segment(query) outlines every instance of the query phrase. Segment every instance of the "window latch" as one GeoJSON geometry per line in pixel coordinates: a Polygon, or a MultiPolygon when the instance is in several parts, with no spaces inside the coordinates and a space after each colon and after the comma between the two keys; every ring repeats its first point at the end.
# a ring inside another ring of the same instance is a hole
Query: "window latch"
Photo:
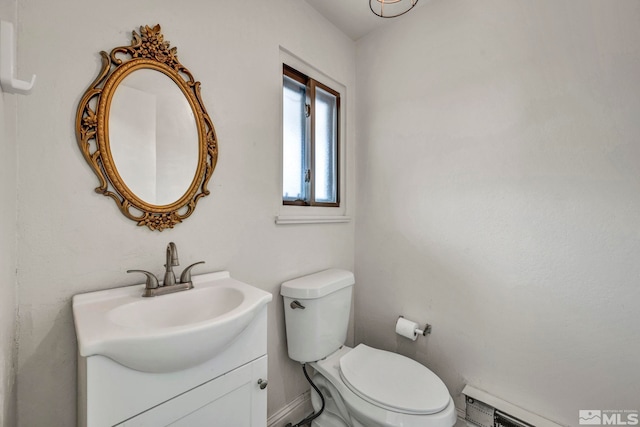
{"type": "Polygon", "coordinates": [[[310,182],[311,178],[311,170],[309,169],[307,169],[305,173],[304,180],[306,182],[310,182]]]}
{"type": "Polygon", "coordinates": [[[305,104],[305,115],[308,119],[310,117],[311,113],[311,105],[309,104],[305,104]]]}

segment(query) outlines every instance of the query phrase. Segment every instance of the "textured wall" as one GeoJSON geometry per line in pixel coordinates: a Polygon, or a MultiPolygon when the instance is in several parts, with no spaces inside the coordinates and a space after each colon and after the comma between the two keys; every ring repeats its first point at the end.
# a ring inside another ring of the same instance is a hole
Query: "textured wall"
{"type": "Polygon", "coordinates": [[[577,425],[579,408],[639,409],[640,383],[640,310],[640,119],[640,3],[636,1],[573,0],[511,1],[436,0],[358,42],[358,213],[356,221],[356,340],[401,352],[424,362],[443,378],[461,408],[460,391],[467,382],[564,424],[577,425]],[[433,335],[412,344],[392,333],[395,319],[399,315],[433,324],[433,335]]]}
{"type": "MultiPolygon", "coordinates": [[[[281,45],[353,90],[355,75],[355,44],[320,17],[307,3],[296,0],[252,1],[71,1],[19,0],[19,14],[22,27],[20,57],[23,68],[38,75],[38,85],[33,94],[19,102],[19,265],[19,312],[18,423],[21,427],[73,426],[75,422],[76,346],[69,298],[77,293],[137,283],[142,279],[124,273],[128,268],[140,268],[162,273],[165,245],[171,240],[177,244],[182,265],[205,259],[201,272],[228,269],[233,276],[275,294],[269,309],[269,413],[279,409],[308,389],[298,365],[287,358],[279,283],[297,276],[330,267],[353,268],[354,224],[275,226],[274,219],[279,210],[281,45]],[[210,185],[211,195],[200,201],[194,215],[174,229],[159,233],[140,228],[120,214],[113,201],[92,191],[98,182],[75,144],[74,121],[78,101],[100,68],[99,51],[130,43],[130,30],[160,22],[167,40],[178,47],[179,58],[202,83],[202,96],[216,128],[220,144],[219,162],[210,185]]],[[[347,176],[352,195],[354,180],[347,176]]],[[[348,124],[351,141],[354,128],[348,124]]],[[[347,157],[352,162],[351,147],[347,157]]]]}
{"type": "MultiPolygon", "coordinates": [[[[16,183],[17,166],[16,147],[16,133],[17,95],[5,93],[0,90],[0,235],[0,426],[12,427],[15,421],[15,343],[16,307],[16,235],[17,231],[16,214],[16,202],[17,198],[16,183]]],[[[2,1],[0,5],[0,19],[10,22],[15,23],[16,6],[15,1],[2,1]]]]}

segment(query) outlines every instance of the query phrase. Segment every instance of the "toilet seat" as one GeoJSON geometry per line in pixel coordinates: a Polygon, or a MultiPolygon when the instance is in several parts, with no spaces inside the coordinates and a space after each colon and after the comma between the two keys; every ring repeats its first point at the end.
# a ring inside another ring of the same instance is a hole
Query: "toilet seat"
{"type": "MultiPolygon", "coordinates": [[[[340,372],[340,360],[355,349],[344,346],[324,359],[309,364],[318,372],[313,380],[325,381],[335,387],[337,395],[333,398],[341,401],[346,406],[355,426],[380,427],[450,427],[456,423],[456,410],[453,401],[447,392],[448,403],[442,411],[426,415],[410,414],[384,408],[377,403],[373,403],[357,394],[345,383],[340,372]]],[[[387,368],[378,367],[380,371],[387,368]]]]}
{"type": "Polygon", "coordinates": [[[364,344],[360,344],[339,359],[340,376],[349,389],[363,399],[377,406],[388,410],[407,414],[424,415],[437,413],[446,408],[449,403],[450,397],[447,389],[442,380],[426,367],[413,360],[398,354],[369,347],[364,344]]]}

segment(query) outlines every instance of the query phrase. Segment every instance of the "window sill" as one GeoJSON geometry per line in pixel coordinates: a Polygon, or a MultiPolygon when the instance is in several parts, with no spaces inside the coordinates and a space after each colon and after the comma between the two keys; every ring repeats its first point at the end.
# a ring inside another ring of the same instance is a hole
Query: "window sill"
{"type": "Polygon", "coordinates": [[[351,221],[351,217],[342,215],[330,216],[325,216],[317,215],[319,216],[299,215],[277,215],[275,221],[277,225],[305,224],[335,223],[347,223],[351,221]]]}

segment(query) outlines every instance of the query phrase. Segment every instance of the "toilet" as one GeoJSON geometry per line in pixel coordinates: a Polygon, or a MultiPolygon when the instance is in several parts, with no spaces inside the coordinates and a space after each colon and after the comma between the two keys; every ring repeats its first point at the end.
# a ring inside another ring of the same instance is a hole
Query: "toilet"
{"type": "MultiPolygon", "coordinates": [[[[352,291],[355,280],[352,272],[338,269],[330,269],[282,283],[281,290],[284,302],[288,354],[291,359],[315,368],[313,381],[325,397],[325,408],[321,415],[313,420],[312,427],[452,427],[456,422],[456,410],[452,399],[444,383],[429,369],[417,362],[401,355],[360,344],[351,349],[345,345],[351,307],[352,291]]],[[[321,407],[321,398],[312,390],[312,406],[317,413],[321,407]]]]}

